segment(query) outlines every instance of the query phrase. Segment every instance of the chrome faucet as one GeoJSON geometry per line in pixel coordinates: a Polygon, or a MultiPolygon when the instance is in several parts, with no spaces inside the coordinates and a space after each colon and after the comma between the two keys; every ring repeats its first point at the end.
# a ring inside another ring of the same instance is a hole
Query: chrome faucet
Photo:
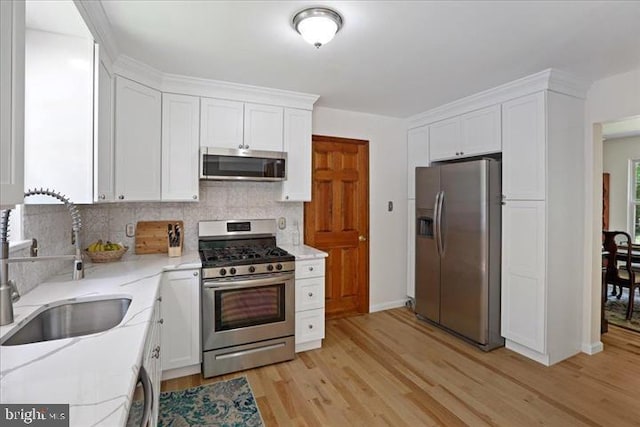
{"type": "Polygon", "coordinates": [[[84,278],[84,270],[82,258],[82,248],[80,242],[80,232],[82,225],[81,216],[76,206],[65,196],[57,192],[41,188],[27,191],[23,196],[45,195],[58,199],[66,206],[72,218],[72,228],[75,246],[75,255],[46,256],[38,257],[37,239],[32,239],[31,257],[19,257],[9,258],[8,225],[11,209],[0,211],[0,326],[9,324],[14,322],[13,304],[20,296],[14,281],[9,280],[9,264],[17,262],[28,262],[62,260],[73,260],[72,280],[78,280],[84,278]]]}

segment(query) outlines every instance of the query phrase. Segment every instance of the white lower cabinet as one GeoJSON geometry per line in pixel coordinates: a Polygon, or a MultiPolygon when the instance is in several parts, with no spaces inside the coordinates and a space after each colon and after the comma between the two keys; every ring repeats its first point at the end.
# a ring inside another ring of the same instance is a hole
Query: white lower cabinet
{"type": "Polygon", "coordinates": [[[295,284],[296,303],[295,328],[295,342],[296,352],[305,351],[321,347],[322,339],[324,338],[325,324],[324,311],[325,297],[324,288],[325,264],[324,259],[313,259],[311,260],[296,261],[295,284]]]}
{"type": "Polygon", "coordinates": [[[199,270],[180,270],[163,273],[161,287],[161,293],[163,304],[163,319],[162,338],[164,344],[162,348],[162,360],[163,380],[192,373],[200,372],[201,351],[200,346],[200,283],[199,270]]]}
{"type": "Polygon", "coordinates": [[[162,326],[160,299],[158,299],[155,305],[150,328],[146,340],[145,348],[144,348],[142,365],[147,372],[153,388],[153,397],[152,412],[149,425],[156,426],[158,421],[160,389],[161,384],[162,350],[161,342],[162,326]]]}

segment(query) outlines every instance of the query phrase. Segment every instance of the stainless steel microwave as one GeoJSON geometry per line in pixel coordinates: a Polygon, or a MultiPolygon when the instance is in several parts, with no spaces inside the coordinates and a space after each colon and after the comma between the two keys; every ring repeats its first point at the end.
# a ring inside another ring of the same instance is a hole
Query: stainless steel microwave
{"type": "Polygon", "coordinates": [[[261,181],[281,181],[286,180],[287,154],[283,152],[250,150],[207,147],[200,147],[200,180],[238,180],[261,181]]]}

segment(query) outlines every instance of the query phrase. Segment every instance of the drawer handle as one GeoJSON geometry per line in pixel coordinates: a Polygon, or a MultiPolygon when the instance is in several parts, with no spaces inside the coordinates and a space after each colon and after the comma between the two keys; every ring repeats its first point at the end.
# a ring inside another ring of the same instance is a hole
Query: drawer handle
{"type": "Polygon", "coordinates": [[[311,292],[309,292],[308,295],[309,297],[313,297],[313,293],[311,292]]]}
{"type": "Polygon", "coordinates": [[[313,329],[313,325],[311,324],[309,324],[308,327],[310,330],[313,329]]]}

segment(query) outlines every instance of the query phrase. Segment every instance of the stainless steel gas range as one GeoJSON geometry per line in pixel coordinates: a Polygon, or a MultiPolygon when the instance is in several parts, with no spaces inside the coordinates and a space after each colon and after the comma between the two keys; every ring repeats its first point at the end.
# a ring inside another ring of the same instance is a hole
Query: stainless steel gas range
{"type": "Polygon", "coordinates": [[[295,331],[294,292],[295,257],[276,246],[276,220],[258,220],[234,221],[199,221],[199,250],[202,263],[202,322],[203,376],[209,377],[292,359],[295,353],[294,336],[295,331]]]}

